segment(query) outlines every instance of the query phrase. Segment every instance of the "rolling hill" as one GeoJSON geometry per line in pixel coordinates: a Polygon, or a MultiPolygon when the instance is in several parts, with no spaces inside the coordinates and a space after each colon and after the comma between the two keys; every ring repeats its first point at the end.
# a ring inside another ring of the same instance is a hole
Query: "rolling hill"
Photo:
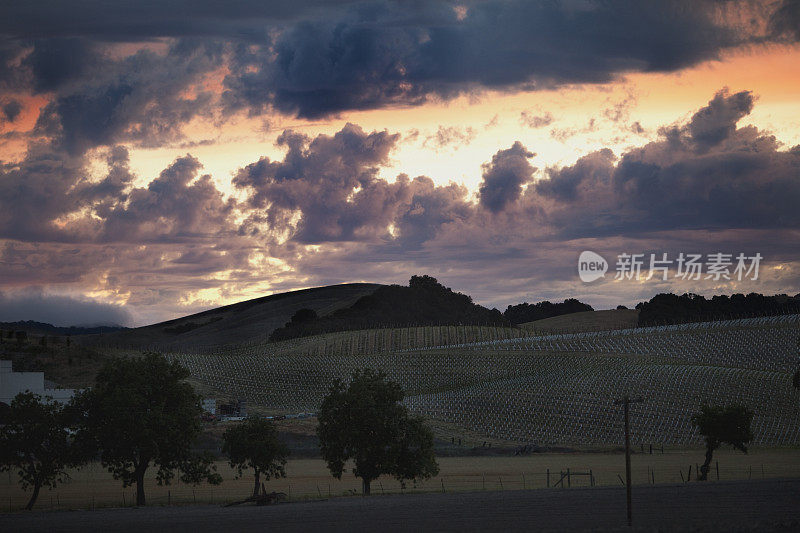
{"type": "Polygon", "coordinates": [[[247,398],[248,404],[268,412],[316,411],[332,379],[345,378],[354,370],[366,367],[382,370],[406,389],[409,409],[430,419],[490,438],[542,445],[617,445],[622,435],[622,418],[612,402],[622,394],[641,395],[646,401],[636,407],[632,416],[634,444],[700,445],[702,440],[690,423],[691,415],[704,400],[717,404],[744,403],[754,410],[754,445],[800,445],[800,398],[791,383],[800,331],[800,314],[682,325],[550,335],[525,335],[525,331],[515,328],[464,326],[400,328],[338,333],[233,349],[209,354],[172,353],[168,356],[190,368],[193,382],[206,397],[247,398]]]}
{"type": "Polygon", "coordinates": [[[213,309],[168,321],[110,334],[84,338],[85,343],[145,349],[187,349],[263,341],[276,329],[283,326],[301,308],[313,309],[320,315],[326,315],[350,306],[362,297],[371,294],[383,285],[377,284],[354,283],[314,288],[283,293],[257,298],[213,309]]]}
{"type": "Polygon", "coordinates": [[[556,316],[521,324],[520,327],[529,331],[539,333],[572,333],[610,330],[636,327],[638,320],[639,311],[634,309],[619,309],[615,310],[587,311],[556,316]]]}

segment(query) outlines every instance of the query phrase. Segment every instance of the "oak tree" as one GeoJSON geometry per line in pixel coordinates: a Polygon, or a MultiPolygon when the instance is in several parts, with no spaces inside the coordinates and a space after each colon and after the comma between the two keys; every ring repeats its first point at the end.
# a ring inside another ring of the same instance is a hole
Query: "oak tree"
{"type": "Polygon", "coordinates": [[[285,466],[289,451],[288,447],[278,439],[278,433],[272,422],[268,420],[251,416],[239,424],[226,430],[223,435],[223,445],[222,452],[229,457],[231,467],[237,469],[237,478],[242,476],[244,470],[252,468],[254,472],[254,482],[253,497],[258,496],[261,475],[266,479],[286,477],[285,466]]]}
{"type": "Polygon", "coordinates": [[[145,473],[151,465],[158,468],[156,478],[159,485],[171,483],[176,471],[181,471],[181,481],[192,483],[208,482],[214,484],[220,483],[221,479],[210,455],[193,453],[192,448],[202,429],[200,398],[185,380],[190,373],[176,362],[169,362],[160,354],[148,353],[141,357],[111,359],[97,374],[95,386],[76,397],[76,405],[81,412],[79,438],[93,447],[99,452],[101,462],[115,478],[121,480],[124,486],[137,485],[137,505],[144,506],[146,502],[144,487],[145,473]]]}
{"type": "Polygon", "coordinates": [[[371,482],[382,475],[392,475],[403,483],[407,480],[425,479],[438,474],[438,466],[435,459],[432,433],[424,424],[422,418],[410,415],[406,407],[400,403],[405,394],[398,384],[388,380],[385,373],[366,370],[354,372],[349,385],[338,379],[333,382],[321,406],[318,416],[318,434],[323,458],[334,477],[340,480],[348,460],[354,460],[353,475],[362,479],[363,493],[369,495],[371,482]]]}
{"type": "Polygon", "coordinates": [[[705,461],[701,467],[699,480],[706,480],[708,475],[714,451],[723,444],[730,445],[746,454],[747,450],[747,445],[753,438],[751,427],[753,416],[753,412],[743,405],[730,405],[725,407],[703,404],[699,412],[694,414],[691,420],[705,439],[706,450],[705,461]]]}

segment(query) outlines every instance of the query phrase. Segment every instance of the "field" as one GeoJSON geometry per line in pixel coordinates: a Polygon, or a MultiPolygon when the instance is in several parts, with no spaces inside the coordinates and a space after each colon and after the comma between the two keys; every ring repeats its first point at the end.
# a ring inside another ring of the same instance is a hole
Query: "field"
{"type": "MultiPolygon", "coordinates": [[[[579,474],[591,472],[595,487],[620,487],[620,477],[624,479],[624,455],[620,453],[566,453],[562,454],[537,454],[513,457],[443,457],[438,459],[441,471],[437,477],[404,489],[393,478],[382,478],[373,484],[373,493],[446,492],[546,489],[548,485],[555,489],[562,472],[570,471],[570,476],[558,484],[558,488],[576,488],[592,486],[589,476],[579,474]]],[[[123,488],[121,482],[115,480],[96,463],[72,474],[72,482],[51,491],[43,490],[35,508],[42,510],[131,506],[135,500],[135,487],[123,488]]],[[[265,483],[268,491],[283,491],[296,500],[325,498],[360,493],[360,481],[347,472],[340,481],[331,477],[321,459],[296,459],[288,462],[286,478],[265,483]]],[[[747,455],[722,449],[715,456],[719,464],[720,481],[800,477],[800,449],[754,449],[747,455]]],[[[219,462],[217,466],[225,481],[220,486],[174,484],[170,486],[158,486],[154,480],[155,472],[152,468],[146,487],[148,503],[154,505],[204,503],[221,503],[244,499],[252,489],[252,478],[249,474],[237,481],[227,463],[219,462]]],[[[637,453],[632,456],[633,483],[637,485],[680,483],[688,476],[690,464],[694,475],[696,462],[703,460],[703,451],[699,449],[667,450],[663,454],[657,449],[651,456],[646,448],[644,454],[637,453]]],[[[4,472],[0,477],[0,510],[19,510],[30,496],[19,489],[15,476],[4,472]]],[[[716,470],[712,468],[711,481],[716,482],[716,470]]]]}
{"type": "Polygon", "coordinates": [[[626,393],[645,399],[632,410],[633,443],[690,446],[702,443],[689,418],[703,401],[717,403],[742,402],[754,410],[754,444],[767,446],[800,444],[800,393],[790,385],[797,360],[800,316],[789,316],[660,327],[536,336],[513,328],[440,327],[373,330],[326,335],[272,344],[254,344],[205,353],[172,353],[168,355],[188,367],[197,386],[207,397],[244,398],[261,413],[315,412],[331,381],[364,366],[382,370],[406,389],[408,408],[452,429],[451,439],[463,434],[524,444],[617,446],[622,440],[622,418],[613,401],[626,393]]]}
{"type": "Polygon", "coordinates": [[[621,310],[610,310],[590,311],[567,314],[521,324],[521,327],[533,333],[547,334],[552,333],[572,333],[592,331],[602,331],[636,327],[638,320],[639,311],[634,309],[625,309],[621,310]]]}

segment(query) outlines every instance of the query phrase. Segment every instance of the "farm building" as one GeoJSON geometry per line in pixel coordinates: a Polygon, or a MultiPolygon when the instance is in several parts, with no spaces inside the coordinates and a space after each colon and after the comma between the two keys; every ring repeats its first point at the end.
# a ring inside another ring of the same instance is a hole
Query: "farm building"
{"type": "Polygon", "coordinates": [[[73,396],[76,390],[68,389],[48,388],[45,383],[44,372],[14,372],[12,366],[12,361],[3,359],[0,363],[0,402],[10,405],[14,397],[21,392],[29,391],[42,396],[48,396],[57,401],[67,403],[73,396]]]}

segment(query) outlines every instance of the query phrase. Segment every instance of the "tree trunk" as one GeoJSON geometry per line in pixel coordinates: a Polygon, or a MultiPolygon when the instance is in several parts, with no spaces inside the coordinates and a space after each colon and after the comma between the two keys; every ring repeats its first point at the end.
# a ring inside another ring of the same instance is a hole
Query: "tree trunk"
{"type": "Polygon", "coordinates": [[[706,481],[709,472],[713,454],[713,449],[711,446],[707,446],[705,460],[704,464],[700,468],[700,475],[698,478],[699,481],[706,481]]]}
{"type": "Polygon", "coordinates": [[[253,497],[257,497],[259,495],[260,489],[260,473],[258,469],[254,469],[255,471],[255,475],[254,473],[255,480],[253,492],[253,497]]]}
{"type": "Polygon", "coordinates": [[[41,485],[40,483],[35,483],[34,485],[34,489],[31,497],[29,501],[26,506],[26,510],[31,510],[35,503],[38,497],[40,491],[41,485]]]}
{"type": "Polygon", "coordinates": [[[144,476],[146,467],[141,469],[142,470],[137,470],[136,473],[137,497],[137,506],[146,506],[146,501],[144,489],[144,476]]]}
{"type": "Polygon", "coordinates": [[[362,483],[363,495],[366,496],[370,495],[370,485],[371,481],[370,480],[366,478],[362,478],[362,483]]]}

